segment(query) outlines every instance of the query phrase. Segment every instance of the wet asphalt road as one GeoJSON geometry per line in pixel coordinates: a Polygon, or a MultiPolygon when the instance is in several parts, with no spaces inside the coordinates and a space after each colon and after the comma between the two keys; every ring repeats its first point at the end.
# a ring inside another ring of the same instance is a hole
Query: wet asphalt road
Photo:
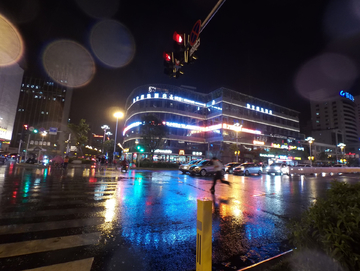
{"type": "MultiPolygon", "coordinates": [[[[340,181],[357,182],[360,177],[356,175],[330,177],[290,176],[225,176],[232,184],[231,188],[224,184],[217,183],[215,196],[209,192],[212,182],[211,177],[194,177],[182,174],[176,170],[134,170],[124,173],[111,169],[102,170],[92,169],[69,169],[65,171],[57,169],[25,169],[12,165],[0,166],[0,270],[22,270],[57,264],[66,264],[83,260],[88,262],[89,267],[82,269],[73,267],[67,270],[195,270],[196,226],[197,199],[206,198],[213,200],[213,264],[215,270],[236,270],[276,255],[289,249],[286,224],[292,219],[296,219],[319,197],[323,197],[331,182],[335,178],[340,181]]],[[[58,270],[53,266],[50,270],[58,270]]]]}

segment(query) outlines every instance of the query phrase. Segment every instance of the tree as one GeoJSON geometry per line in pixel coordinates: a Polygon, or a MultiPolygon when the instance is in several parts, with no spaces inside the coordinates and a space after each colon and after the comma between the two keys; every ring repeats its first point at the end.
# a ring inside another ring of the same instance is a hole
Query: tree
{"type": "Polygon", "coordinates": [[[103,143],[104,153],[111,153],[111,154],[113,153],[114,143],[114,139],[109,139],[111,140],[108,140],[103,143]]]}
{"type": "Polygon", "coordinates": [[[142,124],[140,127],[140,132],[142,139],[141,145],[145,146],[145,151],[150,152],[151,158],[152,161],[153,159],[154,150],[162,148],[164,144],[164,137],[167,135],[168,131],[167,127],[163,124],[161,120],[160,119],[153,115],[142,116],[142,124]]]}
{"type": "Polygon", "coordinates": [[[79,152],[80,150],[81,155],[83,155],[83,149],[85,145],[88,141],[88,133],[90,129],[88,124],[87,124],[85,119],[81,119],[78,125],[71,123],[68,124],[68,126],[71,131],[72,137],[74,139],[73,143],[75,140],[75,145],[77,148],[79,152]]]}

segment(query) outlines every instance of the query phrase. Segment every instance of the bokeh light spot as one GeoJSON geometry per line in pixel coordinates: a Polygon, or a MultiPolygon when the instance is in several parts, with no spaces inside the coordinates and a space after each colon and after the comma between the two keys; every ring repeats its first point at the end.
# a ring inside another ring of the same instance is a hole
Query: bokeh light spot
{"type": "Polygon", "coordinates": [[[75,0],[78,5],[82,10],[84,12],[88,15],[95,18],[109,18],[113,16],[118,10],[119,6],[119,0],[75,0]]]}
{"type": "Polygon", "coordinates": [[[113,20],[106,20],[98,23],[94,26],[91,32],[90,41],[91,47],[96,57],[104,64],[111,67],[116,68],[123,67],[131,62],[135,54],[135,43],[133,37],[131,33],[125,26],[118,22],[113,20]]]}
{"type": "Polygon", "coordinates": [[[337,94],[341,89],[349,89],[357,78],[357,69],[352,60],[345,56],[338,54],[330,53],[326,53],[314,58],[303,65],[296,76],[295,83],[296,88],[300,95],[308,99],[317,100],[321,100],[326,97],[337,94]],[[321,92],[327,95],[320,95],[318,99],[312,95],[315,92],[321,92]]]}
{"type": "Polygon", "coordinates": [[[22,55],[23,51],[23,43],[19,33],[13,25],[4,17],[0,13],[0,66],[4,66],[11,65],[18,61],[22,55]]]}
{"type": "Polygon", "coordinates": [[[85,48],[76,42],[68,40],[60,40],[54,42],[47,46],[43,54],[43,65],[48,75],[59,84],[72,87],[80,87],[89,83],[93,77],[95,72],[95,66],[93,58],[85,48]]]}

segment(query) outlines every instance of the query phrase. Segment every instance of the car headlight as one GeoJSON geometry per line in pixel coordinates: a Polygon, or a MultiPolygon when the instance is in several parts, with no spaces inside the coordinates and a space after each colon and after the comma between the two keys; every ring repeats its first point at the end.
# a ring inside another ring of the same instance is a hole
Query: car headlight
{"type": "Polygon", "coordinates": [[[279,170],[281,168],[277,166],[276,165],[275,170],[279,170]]]}
{"type": "Polygon", "coordinates": [[[241,167],[241,170],[245,170],[245,167],[241,167]]]}
{"type": "Polygon", "coordinates": [[[188,169],[188,166],[184,166],[183,169],[188,169]]]}
{"type": "Polygon", "coordinates": [[[199,167],[195,167],[195,171],[200,171],[200,168],[199,167]]]}
{"type": "Polygon", "coordinates": [[[266,169],[269,170],[270,168],[270,166],[267,166],[266,169]]]}

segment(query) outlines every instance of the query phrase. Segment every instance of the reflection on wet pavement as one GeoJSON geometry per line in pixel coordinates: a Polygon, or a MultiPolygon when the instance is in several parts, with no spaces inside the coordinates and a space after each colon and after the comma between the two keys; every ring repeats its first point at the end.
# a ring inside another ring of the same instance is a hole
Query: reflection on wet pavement
{"type": "MultiPolygon", "coordinates": [[[[332,178],[325,177],[252,176],[248,177],[225,175],[232,184],[232,188],[222,184],[217,184],[215,196],[209,192],[212,183],[211,178],[193,177],[181,174],[177,171],[148,170],[130,171],[125,173],[112,169],[105,170],[74,168],[65,171],[57,169],[24,169],[13,165],[0,167],[0,263],[10,270],[19,270],[60,263],[59,257],[63,257],[62,262],[94,258],[92,270],[195,270],[196,224],[197,199],[207,198],[213,200],[213,261],[215,268],[220,270],[223,265],[237,269],[276,255],[289,249],[286,226],[291,218],[299,218],[301,212],[310,206],[318,196],[324,196],[332,178]],[[11,246],[12,258],[1,253],[16,241],[20,247],[25,242],[36,242],[36,254],[17,253],[16,245],[11,246]],[[66,241],[65,248],[47,250],[42,247],[42,241],[57,239],[66,241]],[[99,233],[100,239],[90,239],[82,245],[82,235],[99,233]],[[80,244],[71,242],[68,236],[73,236],[80,244]],[[35,257],[44,257],[44,261],[35,261],[35,257]]],[[[356,182],[358,177],[354,175],[337,177],[341,181],[356,182]]]]}

